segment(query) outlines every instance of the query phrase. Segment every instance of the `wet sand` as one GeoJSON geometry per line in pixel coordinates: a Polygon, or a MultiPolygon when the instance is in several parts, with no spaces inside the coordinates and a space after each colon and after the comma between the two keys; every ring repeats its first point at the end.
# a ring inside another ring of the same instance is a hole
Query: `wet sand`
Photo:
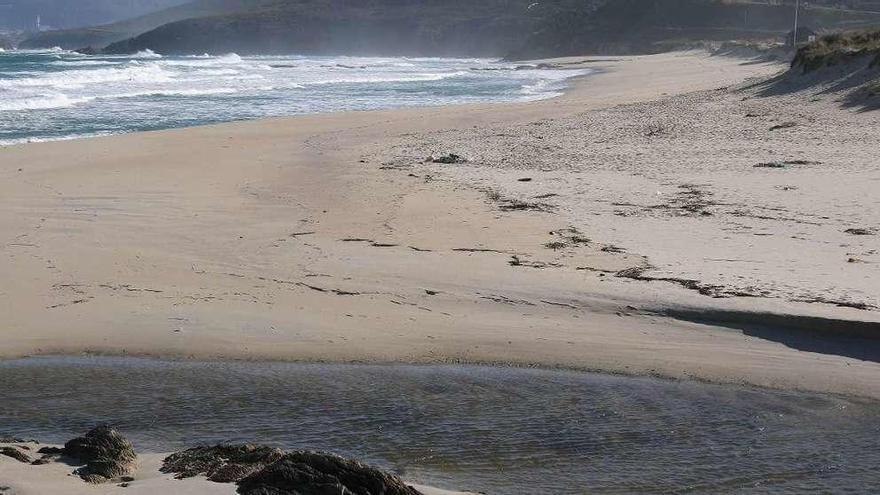
{"type": "Polygon", "coordinates": [[[560,61],[602,70],[576,83],[564,97],[540,102],[319,115],[4,148],[0,152],[0,308],[4,318],[2,356],[89,353],[178,357],[349,362],[474,363],[553,366],[835,392],[880,398],[880,358],[873,352],[878,324],[876,236],[848,234],[845,229],[877,227],[876,166],[869,158],[877,143],[876,116],[845,111],[830,102],[756,98],[724,89],[780,72],[781,66],[693,52],[641,57],[560,61]],[[468,163],[447,165],[419,162],[447,153],[462,154],[468,163]],[[753,167],[761,161],[808,161],[782,170],[753,167]],[[835,133],[832,141],[822,138],[823,125],[835,133]],[[788,118],[796,125],[768,131],[788,118]],[[844,129],[863,131],[846,139],[844,129]]]}

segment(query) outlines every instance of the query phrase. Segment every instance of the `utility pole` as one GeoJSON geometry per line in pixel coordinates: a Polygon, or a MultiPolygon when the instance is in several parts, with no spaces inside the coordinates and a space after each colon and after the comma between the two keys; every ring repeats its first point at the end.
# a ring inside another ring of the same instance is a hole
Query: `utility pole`
{"type": "Polygon", "coordinates": [[[794,23],[793,40],[793,48],[797,49],[798,41],[798,32],[799,18],[798,20],[799,12],[799,0],[796,0],[795,7],[794,23]]]}

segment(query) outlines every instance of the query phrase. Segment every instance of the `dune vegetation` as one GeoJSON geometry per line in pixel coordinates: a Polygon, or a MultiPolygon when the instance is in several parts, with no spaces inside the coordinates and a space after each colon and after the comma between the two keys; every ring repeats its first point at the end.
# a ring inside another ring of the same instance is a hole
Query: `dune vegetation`
{"type": "Polygon", "coordinates": [[[872,58],[869,64],[872,68],[880,66],[880,29],[851,32],[834,33],[823,36],[799,49],[792,63],[793,67],[803,67],[804,72],[810,72],[826,66],[837,65],[861,58],[872,58]]]}

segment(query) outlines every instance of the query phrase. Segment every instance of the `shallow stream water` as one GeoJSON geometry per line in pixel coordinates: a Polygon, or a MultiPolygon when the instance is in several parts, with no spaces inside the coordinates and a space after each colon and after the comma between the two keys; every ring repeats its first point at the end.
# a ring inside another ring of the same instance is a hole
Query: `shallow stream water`
{"type": "Polygon", "coordinates": [[[410,481],[453,489],[467,489],[491,494],[662,493],[869,493],[880,486],[880,404],[871,401],[805,393],[560,371],[454,366],[406,366],[180,362],[124,358],[47,358],[0,361],[0,431],[56,444],[80,434],[100,422],[111,422],[133,441],[139,451],[162,452],[214,442],[258,442],[284,447],[328,450],[361,459],[400,474],[410,481]]]}

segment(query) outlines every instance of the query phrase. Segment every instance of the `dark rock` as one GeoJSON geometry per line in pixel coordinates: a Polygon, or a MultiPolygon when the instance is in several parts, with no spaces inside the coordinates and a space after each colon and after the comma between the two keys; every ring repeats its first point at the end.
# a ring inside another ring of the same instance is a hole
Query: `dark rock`
{"type": "Polygon", "coordinates": [[[770,127],[768,131],[773,131],[783,129],[791,128],[797,126],[797,122],[792,122],[788,121],[790,122],[785,122],[770,127]]]}
{"type": "Polygon", "coordinates": [[[25,463],[29,463],[32,461],[27,454],[18,449],[14,447],[0,447],[0,455],[8,456],[20,462],[25,463]]]}
{"type": "Polygon", "coordinates": [[[451,153],[450,154],[439,156],[441,157],[431,157],[430,161],[434,163],[445,164],[458,164],[467,162],[467,160],[459,155],[451,153]]]}
{"type": "Polygon", "coordinates": [[[0,435],[0,443],[25,443],[28,441],[21,438],[12,436],[4,435],[0,435]]]}
{"type": "Polygon", "coordinates": [[[37,459],[32,462],[33,465],[44,465],[59,459],[64,453],[64,449],[55,447],[43,447],[39,449],[36,451],[43,456],[37,459]]]}
{"type": "Polygon", "coordinates": [[[219,445],[189,449],[173,454],[165,459],[161,469],[163,473],[175,474],[179,479],[203,475],[213,482],[238,482],[238,493],[245,495],[334,495],[343,493],[354,495],[422,495],[418,491],[408,486],[396,476],[376,469],[356,461],[325,453],[301,451],[287,452],[274,448],[255,445],[219,445]]]}
{"type": "Polygon", "coordinates": [[[790,165],[820,165],[822,162],[805,160],[801,159],[793,160],[770,162],[765,162],[754,165],[755,168],[785,168],[790,165]]]}
{"type": "Polygon", "coordinates": [[[872,229],[866,228],[852,228],[844,230],[844,232],[851,235],[863,236],[876,235],[876,231],[872,229]]]}
{"type": "Polygon", "coordinates": [[[97,55],[101,53],[100,50],[95,48],[91,46],[86,46],[88,47],[85,47],[74,50],[77,53],[84,55],[97,55]]]}
{"type": "Polygon", "coordinates": [[[347,493],[358,495],[421,495],[419,491],[405,484],[400,478],[358,462],[326,453],[299,451],[286,454],[278,461],[240,481],[238,491],[241,495],[333,495],[347,493]]]}
{"type": "Polygon", "coordinates": [[[61,455],[65,452],[63,448],[51,447],[41,447],[37,452],[41,454],[54,455],[61,455]]]}
{"type": "Polygon", "coordinates": [[[90,431],[83,437],[76,438],[67,442],[64,448],[65,455],[83,462],[87,465],[79,469],[77,473],[83,480],[93,483],[101,483],[119,478],[130,473],[136,459],[136,455],[131,443],[117,431],[108,425],[101,425],[90,431]]]}
{"type": "Polygon", "coordinates": [[[553,210],[553,206],[543,203],[523,201],[518,199],[501,199],[500,198],[498,208],[503,211],[522,211],[527,210],[549,212],[553,210]]]}
{"type": "Polygon", "coordinates": [[[163,461],[162,472],[175,474],[178,479],[188,478],[203,475],[212,481],[222,483],[235,482],[279,460],[285,453],[279,449],[264,446],[250,445],[218,445],[211,447],[199,447],[172,454],[163,461]]]}

